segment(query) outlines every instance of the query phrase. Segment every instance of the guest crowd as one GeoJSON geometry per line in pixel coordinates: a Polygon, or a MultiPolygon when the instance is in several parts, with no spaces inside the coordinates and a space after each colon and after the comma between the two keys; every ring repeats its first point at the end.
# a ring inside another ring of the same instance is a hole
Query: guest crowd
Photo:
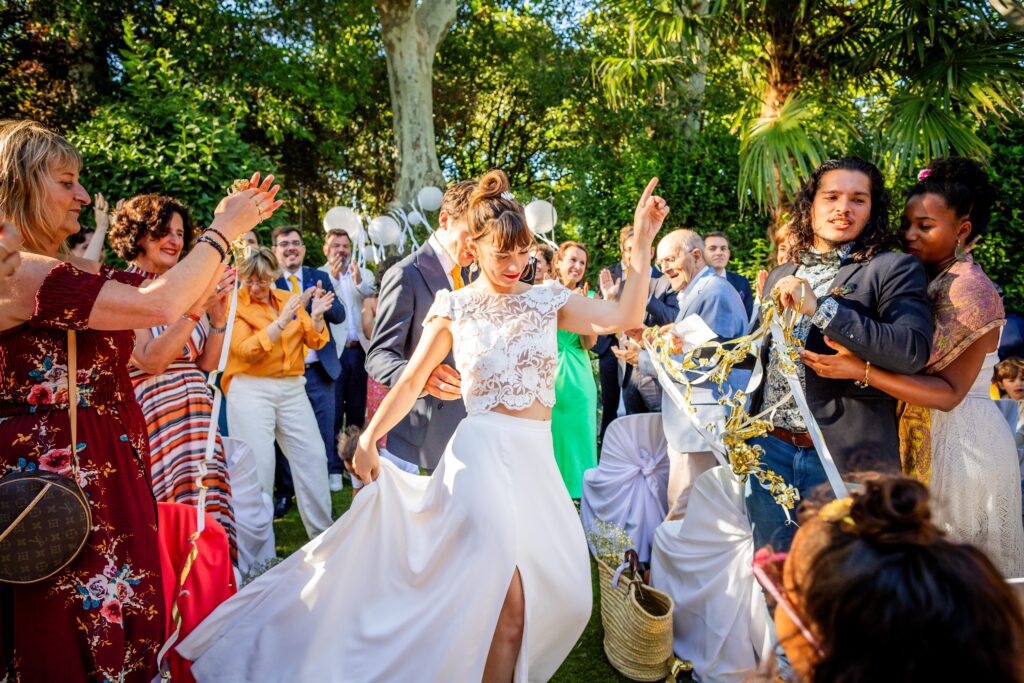
{"type": "MultiPolygon", "coordinates": [[[[771,261],[754,284],[730,269],[730,237],[709,224],[665,233],[649,256],[651,275],[643,328],[597,337],[557,331],[558,367],[551,427],[555,457],[569,497],[580,499],[608,426],[621,416],[659,413],[669,461],[663,523],[653,541],[652,581],[693,613],[737,613],[734,596],[702,594],[692,580],[697,555],[711,574],[747,577],[751,601],[764,605],[748,556],[711,546],[722,534],[715,501],[731,508],[752,548],[770,547],[779,569],[767,591],[781,650],[754,641],[757,608],[725,624],[733,633],[676,633],[677,655],[693,659],[702,680],[741,680],[759,670],[795,680],[1024,680],[1024,616],[1006,580],[1023,576],[1024,350],[998,346],[1005,313],[997,289],[969,254],[990,220],[995,193],[979,165],[964,159],[935,159],[906,196],[900,229],[889,226],[890,196],[876,167],[849,157],[819,166],[793,204],[791,221],[773,231],[771,261]],[[741,337],[759,326],[760,302],[775,290],[784,306],[802,314],[792,331],[804,346],[795,367],[810,410],[844,480],[857,483],[852,498],[829,502],[827,476],[806,419],[788,385],[782,351],[769,341],[720,384],[685,386],[663,374],[640,338],[655,327],[682,352],[698,321],[716,342],[741,337]],[[770,417],[771,431],[754,439],[764,465],[795,487],[805,502],[797,527],[756,478],[711,486],[720,462],[697,425],[724,424],[723,397],[746,391],[756,364],[764,378],[748,398],[748,412],[770,417]],[[693,413],[676,398],[685,391],[693,413]]],[[[193,624],[258,568],[248,529],[264,525],[250,511],[281,517],[294,502],[310,539],[332,524],[331,494],[346,486],[346,451],[410,360],[437,290],[463,288],[477,278],[465,216],[475,181],[457,182],[445,192],[436,228],[418,251],[365,267],[346,231],[327,230],[318,256],[311,259],[300,227],[279,225],[261,245],[254,229],[280,206],[272,176],[256,175],[221,201],[213,216],[196,217],[176,198],[151,193],[123,199],[113,208],[80,185],[81,158],[68,141],[33,121],[2,121],[0,133],[0,476],[39,469],[73,476],[89,497],[93,527],[87,545],[70,565],[51,578],[27,585],[0,584],[0,680],[151,681],[158,673],[158,652],[173,630],[180,570],[163,547],[190,542],[167,537],[162,505],[206,509],[199,564],[229,567],[193,624]],[[69,448],[68,330],[77,331],[78,450],[69,448]],[[240,460],[259,486],[232,490],[240,460]],[[92,202],[97,230],[86,235],[78,221],[92,202]],[[225,424],[215,410],[211,373],[223,394],[225,424]],[[224,265],[239,239],[247,246],[233,267],[224,265]],[[117,270],[103,262],[108,250],[128,265],[117,270]]],[[[431,473],[463,417],[459,371],[451,354],[433,373],[411,413],[380,442],[381,454],[408,471],[431,473]]],[[[631,260],[632,225],[619,232],[619,260],[598,270],[584,241],[535,245],[525,281],[553,280],[585,296],[617,301],[631,260]]]]}

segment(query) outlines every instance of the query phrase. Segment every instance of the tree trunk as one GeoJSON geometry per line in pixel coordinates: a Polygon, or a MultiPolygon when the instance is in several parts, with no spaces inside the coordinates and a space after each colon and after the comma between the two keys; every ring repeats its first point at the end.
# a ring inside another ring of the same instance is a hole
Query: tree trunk
{"type": "Polygon", "coordinates": [[[393,198],[395,204],[407,204],[424,185],[445,186],[445,181],[438,162],[433,117],[432,88],[432,69],[437,49],[456,17],[456,0],[389,0],[375,0],[381,21],[383,42],[387,59],[392,106],[394,138],[397,156],[393,198]]]}

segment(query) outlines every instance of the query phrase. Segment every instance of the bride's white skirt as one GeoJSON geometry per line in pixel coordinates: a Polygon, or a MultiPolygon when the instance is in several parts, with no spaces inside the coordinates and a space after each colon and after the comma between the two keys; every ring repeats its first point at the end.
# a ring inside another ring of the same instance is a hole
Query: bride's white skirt
{"type": "Polygon", "coordinates": [[[589,619],[592,599],[589,557],[581,523],[558,472],[553,455],[550,423],[491,413],[468,417],[460,424],[432,477],[410,476],[382,459],[379,478],[360,492],[349,511],[315,539],[221,605],[178,646],[178,652],[195,661],[192,671],[198,681],[480,681],[502,603],[518,566],[526,598],[526,625],[515,681],[545,681],[553,675],[577,641],[589,619]]]}

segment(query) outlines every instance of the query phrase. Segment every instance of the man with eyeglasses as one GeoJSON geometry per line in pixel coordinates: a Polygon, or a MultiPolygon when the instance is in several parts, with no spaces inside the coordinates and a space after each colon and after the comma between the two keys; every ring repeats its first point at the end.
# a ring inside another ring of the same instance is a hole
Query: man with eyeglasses
{"type": "MultiPolygon", "coordinates": [[[[318,350],[307,349],[305,355],[305,390],[315,413],[321,437],[328,455],[336,454],[336,397],[335,382],[341,374],[341,366],[333,331],[326,345],[318,350]]],[[[303,297],[303,304],[309,309],[311,296],[314,290],[334,291],[329,274],[303,265],[306,250],[299,227],[286,225],[274,229],[271,236],[274,253],[283,271],[275,283],[276,288],[293,292],[303,297]]],[[[287,511],[294,491],[287,461],[278,449],[277,456],[278,471],[276,476],[275,515],[282,516],[287,511]]],[[[329,327],[345,322],[345,308],[336,296],[329,311],[323,315],[329,327]]],[[[328,457],[329,475],[335,474],[339,477],[345,471],[339,459],[328,457]]]]}
{"type": "MultiPolygon", "coordinates": [[[[682,229],[671,232],[662,239],[657,248],[657,264],[668,278],[679,299],[677,324],[691,316],[697,316],[714,332],[717,340],[728,340],[743,335],[747,325],[747,314],[739,294],[724,278],[716,277],[713,269],[705,263],[702,237],[693,231],[682,229]]],[[[679,519],[684,515],[692,486],[701,473],[715,466],[716,461],[706,441],[696,430],[687,414],[669,396],[663,400],[663,427],[668,445],[670,468],[668,492],[669,519],[679,519]]],[[[726,409],[718,404],[719,391],[713,384],[693,385],[689,403],[696,408],[699,424],[724,423],[726,409]]],[[[631,341],[625,350],[616,354],[635,367],[636,372],[642,376],[657,377],[656,371],[647,352],[631,341]]],[[[745,389],[751,371],[735,368],[727,380],[732,389],[745,389]]],[[[681,384],[677,384],[681,394],[685,392],[681,384]]]]}

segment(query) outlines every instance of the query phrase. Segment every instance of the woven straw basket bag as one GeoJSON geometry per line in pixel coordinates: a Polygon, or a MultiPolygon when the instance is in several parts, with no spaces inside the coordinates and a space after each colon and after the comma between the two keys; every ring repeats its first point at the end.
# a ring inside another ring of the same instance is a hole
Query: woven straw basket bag
{"type": "Polygon", "coordinates": [[[604,650],[609,661],[622,675],[637,681],[663,681],[669,676],[674,659],[672,621],[674,603],[671,597],[663,592],[643,584],[635,551],[631,550],[626,553],[626,560],[629,565],[613,587],[616,572],[601,560],[597,559],[600,587],[600,602],[602,623],[604,628],[604,650]]]}

